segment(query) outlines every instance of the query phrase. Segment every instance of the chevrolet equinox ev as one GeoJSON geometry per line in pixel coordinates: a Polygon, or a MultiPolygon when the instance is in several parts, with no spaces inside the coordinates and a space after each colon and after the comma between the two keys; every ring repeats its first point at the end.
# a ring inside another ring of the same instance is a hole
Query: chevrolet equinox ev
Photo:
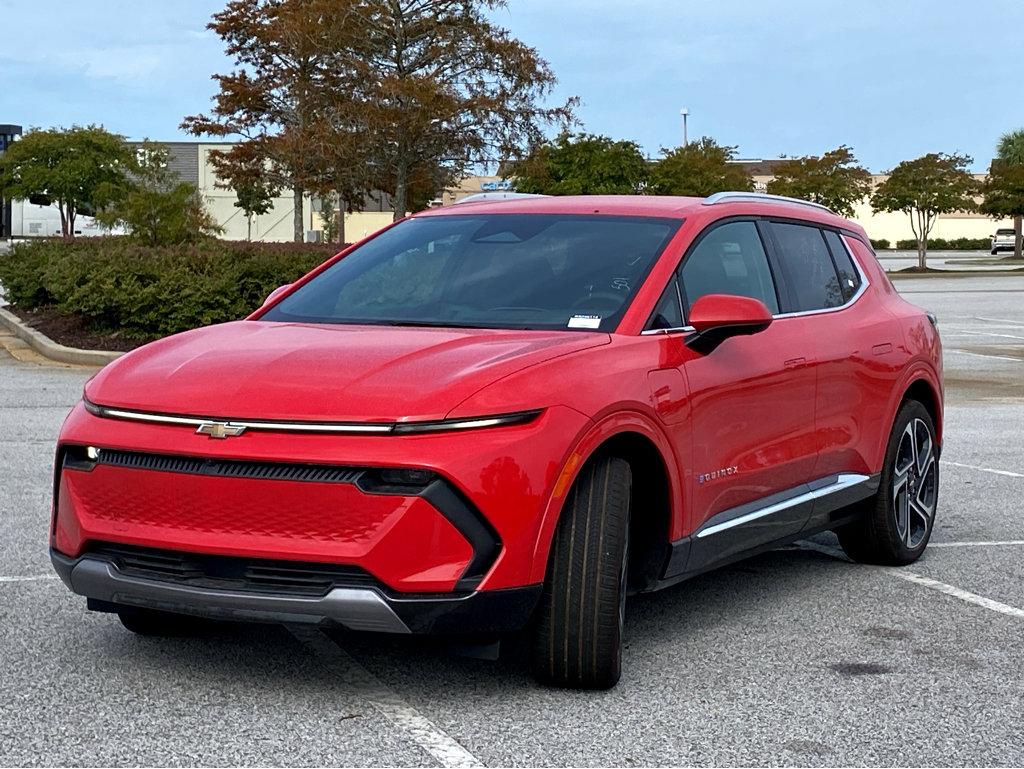
{"type": "Polygon", "coordinates": [[[883,272],[861,227],[811,203],[749,193],[719,193],[710,197],[528,197],[454,205],[408,217],[334,257],[298,281],[277,290],[249,318],[166,337],[127,354],[95,375],[63,425],[57,449],[50,544],[53,566],[70,589],[138,634],[174,633],[214,620],[302,623],[384,633],[454,634],[493,638],[525,629],[536,677],[551,685],[609,688],[620,678],[626,594],[661,589],[739,559],[830,529],[855,561],[902,566],[919,558],[928,543],[936,514],[943,411],[941,347],[933,316],[901,299],[883,272]]]}

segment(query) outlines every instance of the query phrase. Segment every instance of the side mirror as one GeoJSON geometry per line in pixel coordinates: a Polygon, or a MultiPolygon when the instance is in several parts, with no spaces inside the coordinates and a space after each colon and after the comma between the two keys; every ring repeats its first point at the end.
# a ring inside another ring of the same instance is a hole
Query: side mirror
{"type": "Polygon", "coordinates": [[[286,291],[294,284],[289,283],[278,287],[269,294],[264,301],[262,306],[265,307],[270,304],[286,291]]]}
{"type": "Polygon", "coordinates": [[[733,336],[755,334],[768,328],[774,319],[767,307],[759,300],[741,296],[721,294],[708,294],[698,299],[691,309],[688,322],[697,332],[686,341],[688,346],[702,352],[709,352],[726,339],[733,336]]]}

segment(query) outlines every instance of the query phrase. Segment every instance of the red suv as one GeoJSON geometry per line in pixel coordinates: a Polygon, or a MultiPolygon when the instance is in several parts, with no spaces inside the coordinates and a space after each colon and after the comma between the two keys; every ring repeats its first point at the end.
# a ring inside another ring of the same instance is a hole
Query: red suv
{"type": "Polygon", "coordinates": [[[535,672],[543,682],[604,688],[618,681],[626,594],[656,590],[741,558],[825,530],[835,530],[846,553],[860,561],[898,565],[916,560],[927,545],[936,512],[942,421],[941,348],[933,317],[902,300],[880,268],[862,228],[810,203],[747,193],[721,193],[705,199],[657,197],[538,197],[458,205],[409,217],[344,252],[272,297],[248,319],[178,334],[131,352],[93,377],[62,428],[57,455],[51,554],[60,578],[94,610],[116,612],[126,627],[141,634],[180,631],[192,617],[336,625],[360,631],[494,635],[530,627],[535,672]]]}

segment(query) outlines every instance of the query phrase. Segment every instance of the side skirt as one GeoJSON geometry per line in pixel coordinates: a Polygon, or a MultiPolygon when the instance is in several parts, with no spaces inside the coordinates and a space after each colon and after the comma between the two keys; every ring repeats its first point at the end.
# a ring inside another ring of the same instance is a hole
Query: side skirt
{"type": "Polygon", "coordinates": [[[714,569],[790,543],[819,532],[832,529],[858,517],[862,512],[852,506],[876,494],[881,474],[870,475],[843,473],[802,484],[792,489],[724,511],[712,517],[694,534],[671,543],[669,556],[662,577],[651,589],[658,590],[714,569]]]}

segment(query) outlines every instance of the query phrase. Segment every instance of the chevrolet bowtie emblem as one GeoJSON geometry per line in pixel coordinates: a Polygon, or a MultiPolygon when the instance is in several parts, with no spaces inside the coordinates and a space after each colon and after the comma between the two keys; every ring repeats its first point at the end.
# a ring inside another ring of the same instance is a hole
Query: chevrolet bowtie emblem
{"type": "Polygon", "coordinates": [[[198,428],[196,433],[206,435],[212,438],[222,439],[238,436],[245,432],[246,428],[244,425],[240,425],[224,422],[203,422],[198,428]]]}

